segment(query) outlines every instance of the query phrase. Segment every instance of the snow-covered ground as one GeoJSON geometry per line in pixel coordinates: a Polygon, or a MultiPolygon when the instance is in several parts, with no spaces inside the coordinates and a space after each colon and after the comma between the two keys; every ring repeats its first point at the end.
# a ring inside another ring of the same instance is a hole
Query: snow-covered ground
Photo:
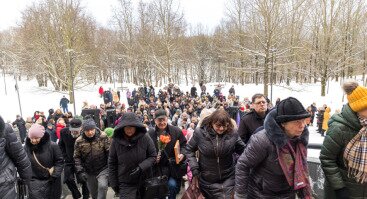
{"type": "MultiPolygon", "coordinates": [[[[283,85],[273,85],[273,103],[278,97],[282,99],[291,96],[296,97],[302,102],[305,107],[309,106],[311,103],[316,102],[318,108],[326,103],[331,109],[332,115],[336,109],[341,109],[346,100],[345,98],[343,103],[343,93],[339,82],[330,82],[328,93],[325,97],[320,97],[320,83],[314,84],[300,84],[292,83],[290,87],[283,85]]],[[[60,99],[64,95],[69,98],[68,93],[54,92],[52,87],[47,88],[45,87],[39,89],[36,80],[26,81],[24,77],[18,84],[20,95],[20,100],[24,119],[25,118],[33,115],[34,111],[43,111],[47,116],[49,108],[58,108],[60,99]]],[[[13,76],[5,76],[7,92],[5,96],[5,86],[3,76],[0,76],[0,115],[7,121],[11,121],[15,120],[16,115],[20,113],[17,94],[15,88],[15,81],[13,76]]],[[[75,91],[76,105],[76,111],[79,115],[84,101],[98,106],[102,101],[98,93],[98,88],[102,85],[104,89],[112,88],[113,89],[121,88],[121,83],[116,83],[115,88],[113,84],[104,84],[91,85],[80,88],[75,91]]],[[[245,96],[251,98],[252,94],[263,92],[263,85],[248,84],[244,85],[240,85],[234,84],[237,95],[243,100],[245,96]]],[[[311,127],[310,143],[322,143],[323,139],[320,135],[316,133],[316,127],[311,127]]],[[[207,92],[212,93],[215,87],[218,83],[210,83],[206,84],[207,92]]],[[[227,83],[220,83],[224,85],[222,92],[227,95],[229,89],[233,84],[227,83]]],[[[309,156],[318,157],[318,150],[309,150],[309,156]]],[[[123,87],[132,90],[137,85],[123,83],[123,87]]],[[[192,86],[180,85],[180,88],[185,91],[189,91],[192,86]]],[[[121,94],[122,102],[126,104],[125,90],[121,94]]],[[[69,111],[73,111],[73,105],[69,104],[69,111]]],[[[200,88],[197,84],[196,86],[200,93],[200,88]]]]}

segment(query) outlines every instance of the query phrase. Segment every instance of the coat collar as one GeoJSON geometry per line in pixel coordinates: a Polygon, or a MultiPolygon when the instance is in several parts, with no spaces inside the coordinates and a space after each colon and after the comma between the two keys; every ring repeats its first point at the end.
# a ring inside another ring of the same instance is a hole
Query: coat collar
{"type": "MultiPolygon", "coordinates": [[[[278,148],[281,148],[286,145],[290,138],[286,135],[284,131],[280,126],[275,120],[277,113],[276,109],[272,109],[266,117],[264,123],[265,132],[270,141],[274,143],[278,148]]],[[[300,140],[306,147],[308,145],[309,133],[308,129],[306,126],[302,134],[299,138],[296,139],[300,140]]]]}

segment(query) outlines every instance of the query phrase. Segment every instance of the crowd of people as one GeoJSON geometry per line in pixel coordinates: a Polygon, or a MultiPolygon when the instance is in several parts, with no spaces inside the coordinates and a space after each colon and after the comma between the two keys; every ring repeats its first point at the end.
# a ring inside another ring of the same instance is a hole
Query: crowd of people
{"type": "Polygon", "coordinates": [[[16,171],[28,188],[29,198],[61,198],[61,184],[66,184],[74,198],[86,198],[101,199],[106,198],[108,187],[111,187],[119,198],[175,198],[182,190],[182,186],[186,180],[190,189],[196,189],[204,198],[234,198],[238,199],[277,198],[312,198],[312,190],[307,163],[308,127],[316,122],[321,133],[325,138],[320,157],[325,176],[325,198],[330,199],[367,198],[365,164],[367,112],[367,89],[354,82],[346,82],[343,88],[347,94],[348,102],[340,112],[330,116],[330,108],[325,105],[317,110],[315,103],[305,109],[298,99],[291,97],[277,100],[274,107],[266,96],[260,93],[253,95],[251,99],[247,98],[240,100],[234,88],[230,88],[227,97],[223,93],[219,84],[212,95],[206,92],[205,84],[200,83],[200,95],[197,88],[193,86],[189,92],[184,92],[178,87],[172,84],[156,92],[155,88],[151,86],[126,91],[127,105],[120,102],[120,94],[100,87],[98,91],[103,102],[100,106],[90,105],[85,101],[82,113],[83,117],[73,116],[67,109],[68,100],[64,97],[59,101],[62,109],[50,109],[47,118],[43,112],[37,111],[25,121],[19,115],[13,123],[7,124],[0,118],[0,154],[3,159],[0,169],[6,169],[0,175],[0,180],[5,180],[0,185],[0,198],[15,198],[17,194],[14,189],[16,171]],[[64,175],[62,183],[60,175],[64,175]]]}

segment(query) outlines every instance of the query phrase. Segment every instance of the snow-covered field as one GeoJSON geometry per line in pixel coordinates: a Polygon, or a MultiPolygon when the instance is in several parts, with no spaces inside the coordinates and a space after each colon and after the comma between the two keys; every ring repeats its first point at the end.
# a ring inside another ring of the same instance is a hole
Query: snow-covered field
{"type": "MultiPolygon", "coordinates": [[[[283,85],[273,85],[273,103],[278,97],[282,99],[290,96],[297,97],[302,103],[306,107],[312,103],[316,101],[317,107],[327,104],[332,109],[331,114],[337,109],[341,109],[346,100],[342,101],[343,97],[343,93],[340,86],[340,82],[330,82],[328,94],[324,97],[320,97],[320,84],[300,84],[292,83],[290,87],[283,85]]],[[[47,87],[39,88],[35,80],[27,81],[23,80],[18,82],[23,118],[33,115],[34,111],[43,111],[47,115],[50,108],[58,109],[60,100],[63,95],[69,98],[68,93],[54,92],[52,87],[46,88],[47,87]]],[[[17,94],[15,88],[15,81],[13,76],[5,76],[6,83],[7,95],[5,95],[5,86],[3,76],[0,76],[0,115],[7,121],[11,121],[15,120],[16,115],[20,113],[17,94]]],[[[102,101],[98,93],[98,88],[102,85],[104,89],[110,88],[114,89],[114,84],[104,84],[91,85],[75,90],[76,106],[76,111],[79,115],[84,101],[98,106],[102,101]]],[[[240,85],[234,84],[237,96],[238,94],[242,100],[246,97],[250,97],[256,93],[262,92],[264,86],[252,84],[240,85]]],[[[316,133],[316,127],[311,127],[310,143],[322,143],[323,139],[320,135],[316,133]]],[[[219,83],[210,83],[206,84],[207,92],[212,93],[215,87],[219,83]]],[[[233,84],[225,83],[220,83],[224,85],[222,92],[227,95],[229,89],[233,84]]],[[[315,150],[309,150],[310,156],[317,157],[319,152],[315,150]]],[[[180,88],[185,91],[189,91],[192,86],[180,85],[180,88]]],[[[132,89],[138,86],[123,83],[123,87],[132,89]]],[[[126,104],[125,90],[121,95],[122,102],[126,104]]],[[[115,90],[121,87],[121,83],[116,83],[115,90]]],[[[69,111],[73,111],[73,105],[69,104],[69,111]]],[[[196,85],[198,88],[200,93],[199,85],[196,85]]]]}

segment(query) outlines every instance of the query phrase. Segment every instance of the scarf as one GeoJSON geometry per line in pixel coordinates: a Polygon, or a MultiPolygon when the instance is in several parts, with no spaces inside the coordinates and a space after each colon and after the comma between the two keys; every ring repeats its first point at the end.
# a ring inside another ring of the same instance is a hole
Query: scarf
{"type": "Polygon", "coordinates": [[[281,148],[277,148],[278,157],[280,165],[289,185],[298,192],[299,197],[303,199],[311,199],[311,189],[308,172],[307,159],[307,150],[305,146],[299,140],[295,144],[295,149],[293,148],[290,140],[281,148]]]}
{"type": "Polygon", "coordinates": [[[343,156],[344,158],[344,162],[348,169],[348,177],[352,176],[355,177],[356,181],[360,183],[363,183],[367,181],[367,163],[366,165],[367,157],[367,119],[359,118],[360,122],[362,125],[362,127],[358,133],[347,145],[343,156]]]}

